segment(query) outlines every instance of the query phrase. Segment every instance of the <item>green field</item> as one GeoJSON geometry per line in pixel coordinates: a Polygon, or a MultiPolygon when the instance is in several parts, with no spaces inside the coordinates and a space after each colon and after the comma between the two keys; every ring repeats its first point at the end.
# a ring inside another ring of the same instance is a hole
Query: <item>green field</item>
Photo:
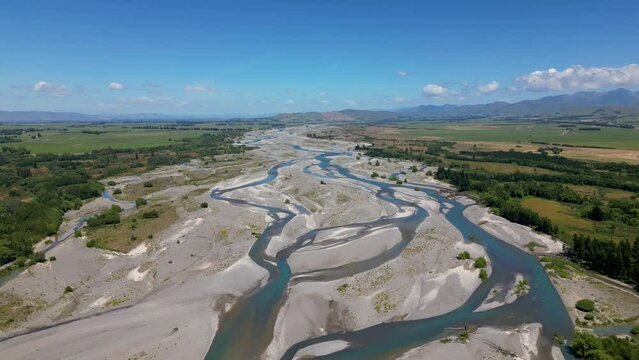
{"type": "Polygon", "coordinates": [[[608,127],[601,127],[599,131],[585,131],[576,129],[564,134],[565,128],[560,127],[556,124],[526,124],[491,122],[480,122],[455,124],[447,123],[411,122],[399,124],[399,135],[414,137],[420,136],[431,137],[454,141],[519,142],[523,143],[538,142],[543,142],[578,146],[603,147],[622,149],[639,150],[639,129],[624,129],[608,127]]]}
{"type": "Polygon", "coordinates": [[[569,205],[557,201],[532,197],[528,197],[521,202],[523,206],[532,210],[542,216],[548,217],[554,225],[558,225],[560,232],[559,236],[564,240],[569,241],[573,234],[578,234],[590,236],[600,239],[618,241],[625,239],[631,242],[635,240],[639,235],[639,228],[626,225],[622,223],[606,221],[598,222],[580,217],[575,208],[569,205]]]}
{"type": "MultiPolygon", "coordinates": [[[[44,130],[26,132],[19,136],[21,142],[1,144],[5,146],[20,147],[28,149],[33,153],[81,153],[93,150],[107,148],[134,148],[151,147],[171,144],[184,138],[197,137],[205,133],[210,133],[210,130],[174,130],[140,129],[131,128],[135,126],[156,125],[168,125],[154,123],[132,124],[111,123],[106,125],[92,125],[78,126],[78,124],[49,124],[27,125],[1,125],[0,129],[20,129],[35,128],[44,130]],[[102,133],[98,134],[83,133],[83,131],[96,131],[102,133]]],[[[207,123],[197,125],[200,129],[213,127],[220,128],[228,128],[229,126],[223,124],[207,123]]],[[[251,125],[234,124],[234,126],[245,128],[255,128],[251,125]]]]}

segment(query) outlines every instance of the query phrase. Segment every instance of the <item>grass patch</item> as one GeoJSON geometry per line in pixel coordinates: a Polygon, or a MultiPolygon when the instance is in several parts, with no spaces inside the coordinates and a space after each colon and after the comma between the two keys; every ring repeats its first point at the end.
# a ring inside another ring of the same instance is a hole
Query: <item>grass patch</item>
{"type": "Polygon", "coordinates": [[[171,206],[162,206],[156,205],[150,208],[140,211],[122,220],[119,224],[102,226],[100,227],[89,229],[87,235],[94,246],[110,250],[126,253],[161,230],[166,229],[178,219],[175,208],[171,206]],[[145,218],[143,215],[151,212],[157,213],[157,217],[151,218],[145,218]]]}
{"type": "Polygon", "coordinates": [[[187,182],[183,177],[172,177],[164,177],[141,183],[134,184],[126,186],[123,193],[118,198],[123,200],[132,201],[138,198],[141,198],[149,194],[171,187],[183,185],[187,182]],[[150,186],[144,184],[148,183],[153,184],[150,186]]]}
{"type": "Polygon", "coordinates": [[[396,304],[391,303],[390,299],[390,295],[385,291],[376,296],[376,298],[374,308],[375,309],[377,313],[387,313],[396,307],[396,304]]]}
{"type": "Polygon", "coordinates": [[[573,263],[569,260],[562,258],[548,256],[544,256],[539,259],[548,273],[552,276],[556,276],[567,279],[571,279],[576,272],[581,272],[581,270],[573,263]]]}
{"type": "Polygon", "coordinates": [[[5,329],[12,326],[12,325],[20,323],[28,318],[33,312],[39,308],[38,306],[27,303],[21,298],[14,294],[10,293],[0,293],[0,330],[5,329]]]}
{"type": "Polygon", "coordinates": [[[548,217],[554,225],[558,226],[559,230],[559,238],[567,242],[571,242],[573,234],[577,234],[584,235],[606,240],[620,241],[624,239],[633,242],[639,235],[639,228],[627,225],[620,222],[604,221],[598,222],[583,218],[579,216],[577,208],[557,201],[532,197],[522,200],[521,205],[536,212],[541,216],[548,217]]]}

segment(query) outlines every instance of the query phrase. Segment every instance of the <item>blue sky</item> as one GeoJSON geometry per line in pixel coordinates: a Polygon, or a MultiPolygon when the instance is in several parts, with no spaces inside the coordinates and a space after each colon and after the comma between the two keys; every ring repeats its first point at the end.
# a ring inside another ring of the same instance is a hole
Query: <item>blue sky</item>
{"type": "Polygon", "coordinates": [[[513,101],[553,94],[621,87],[637,89],[639,82],[639,27],[637,23],[639,1],[522,1],[372,1],[349,0],[243,1],[63,1],[3,0],[0,4],[0,110],[37,110],[128,113],[150,112],[173,114],[262,114],[291,111],[348,109],[389,109],[424,104],[471,104],[498,100],[513,101]]]}

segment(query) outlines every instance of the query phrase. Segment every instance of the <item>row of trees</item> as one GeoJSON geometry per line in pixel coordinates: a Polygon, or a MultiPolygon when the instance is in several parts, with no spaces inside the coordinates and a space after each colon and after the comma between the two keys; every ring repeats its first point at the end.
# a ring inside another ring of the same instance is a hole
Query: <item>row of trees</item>
{"type": "Polygon", "coordinates": [[[632,243],[625,240],[615,243],[615,242],[596,239],[586,235],[575,234],[572,240],[573,244],[568,254],[573,259],[591,269],[620,280],[639,285],[639,238],[632,243]]]}

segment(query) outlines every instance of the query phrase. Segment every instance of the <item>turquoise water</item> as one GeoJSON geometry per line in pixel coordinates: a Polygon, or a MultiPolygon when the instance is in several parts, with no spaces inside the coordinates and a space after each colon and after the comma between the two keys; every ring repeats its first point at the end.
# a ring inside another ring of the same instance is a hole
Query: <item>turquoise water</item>
{"type": "MultiPolygon", "coordinates": [[[[441,195],[437,190],[422,188],[426,193],[441,204],[445,202],[454,204],[446,215],[447,220],[461,232],[469,242],[472,233],[472,241],[483,245],[491,261],[492,273],[488,280],[483,283],[462,306],[446,314],[422,320],[388,322],[360,330],[335,333],[306,340],[292,346],[282,358],[291,359],[298,350],[310,345],[337,339],[348,341],[350,345],[347,349],[322,357],[329,359],[379,359],[394,358],[408,350],[451,333],[451,329],[473,326],[513,327],[523,324],[537,322],[542,324],[542,341],[540,348],[540,359],[550,358],[552,334],[560,334],[569,339],[573,332],[573,325],[558,294],[541,266],[535,257],[491,235],[464,217],[462,212],[466,207],[441,195]],[[500,284],[511,284],[517,274],[521,274],[530,282],[531,291],[513,303],[483,312],[473,312],[485,300],[493,286],[500,284]]],[[[239,301],[231,310],[220,319],[220,327],[205,359],[258,359],[272,338],[273,329],[278,312],[286,297],[286,290],[291,280],[291,272],[286,260],[292,252],[311,243],[318,231],[313,230],[299,237],[294,244],[281,251],[272,259],[263,254],[272,236],[278,235],[286,224],[295,215],[287,210],[258,205],[223,197],[224,193],[234,189],[212,192],[212,198],[228,201],[239,206],[257,206],[269,211],[273,217],[277,212],[287,214],[270,224],[248,253],[255,262],[269,271],[270,276],[267,283],[239,301]]],[[[379,186],[377,197],[401,207],[412,207],[415,211],[413,215],[400,219],[383,218],[375,221],[354,225],[372,228],[388,224],[396,225],[402,232],[402,241],[395,247],[372,259],[347,266],[311,273],[302,280],[324,280],[340,278],[371,269],[399,255],[412,238],[417,227],[427,216],[425,210],[403,200],[394,198],[394,188],[414,186],[395,185],[358,177],[339,166],[332,165],[330,157],[338,154],[327,152],[316,157],[322,170],[330,172],[327,177],[342,176],[361,182],[379,186]]],[[[280,168],[292,164],[288,162],[271,168],[266,178],[244,186],[254,186],[274,180],[280,168]]],[[[305,172],[313,174],[308,167],[305,172]]]]}

